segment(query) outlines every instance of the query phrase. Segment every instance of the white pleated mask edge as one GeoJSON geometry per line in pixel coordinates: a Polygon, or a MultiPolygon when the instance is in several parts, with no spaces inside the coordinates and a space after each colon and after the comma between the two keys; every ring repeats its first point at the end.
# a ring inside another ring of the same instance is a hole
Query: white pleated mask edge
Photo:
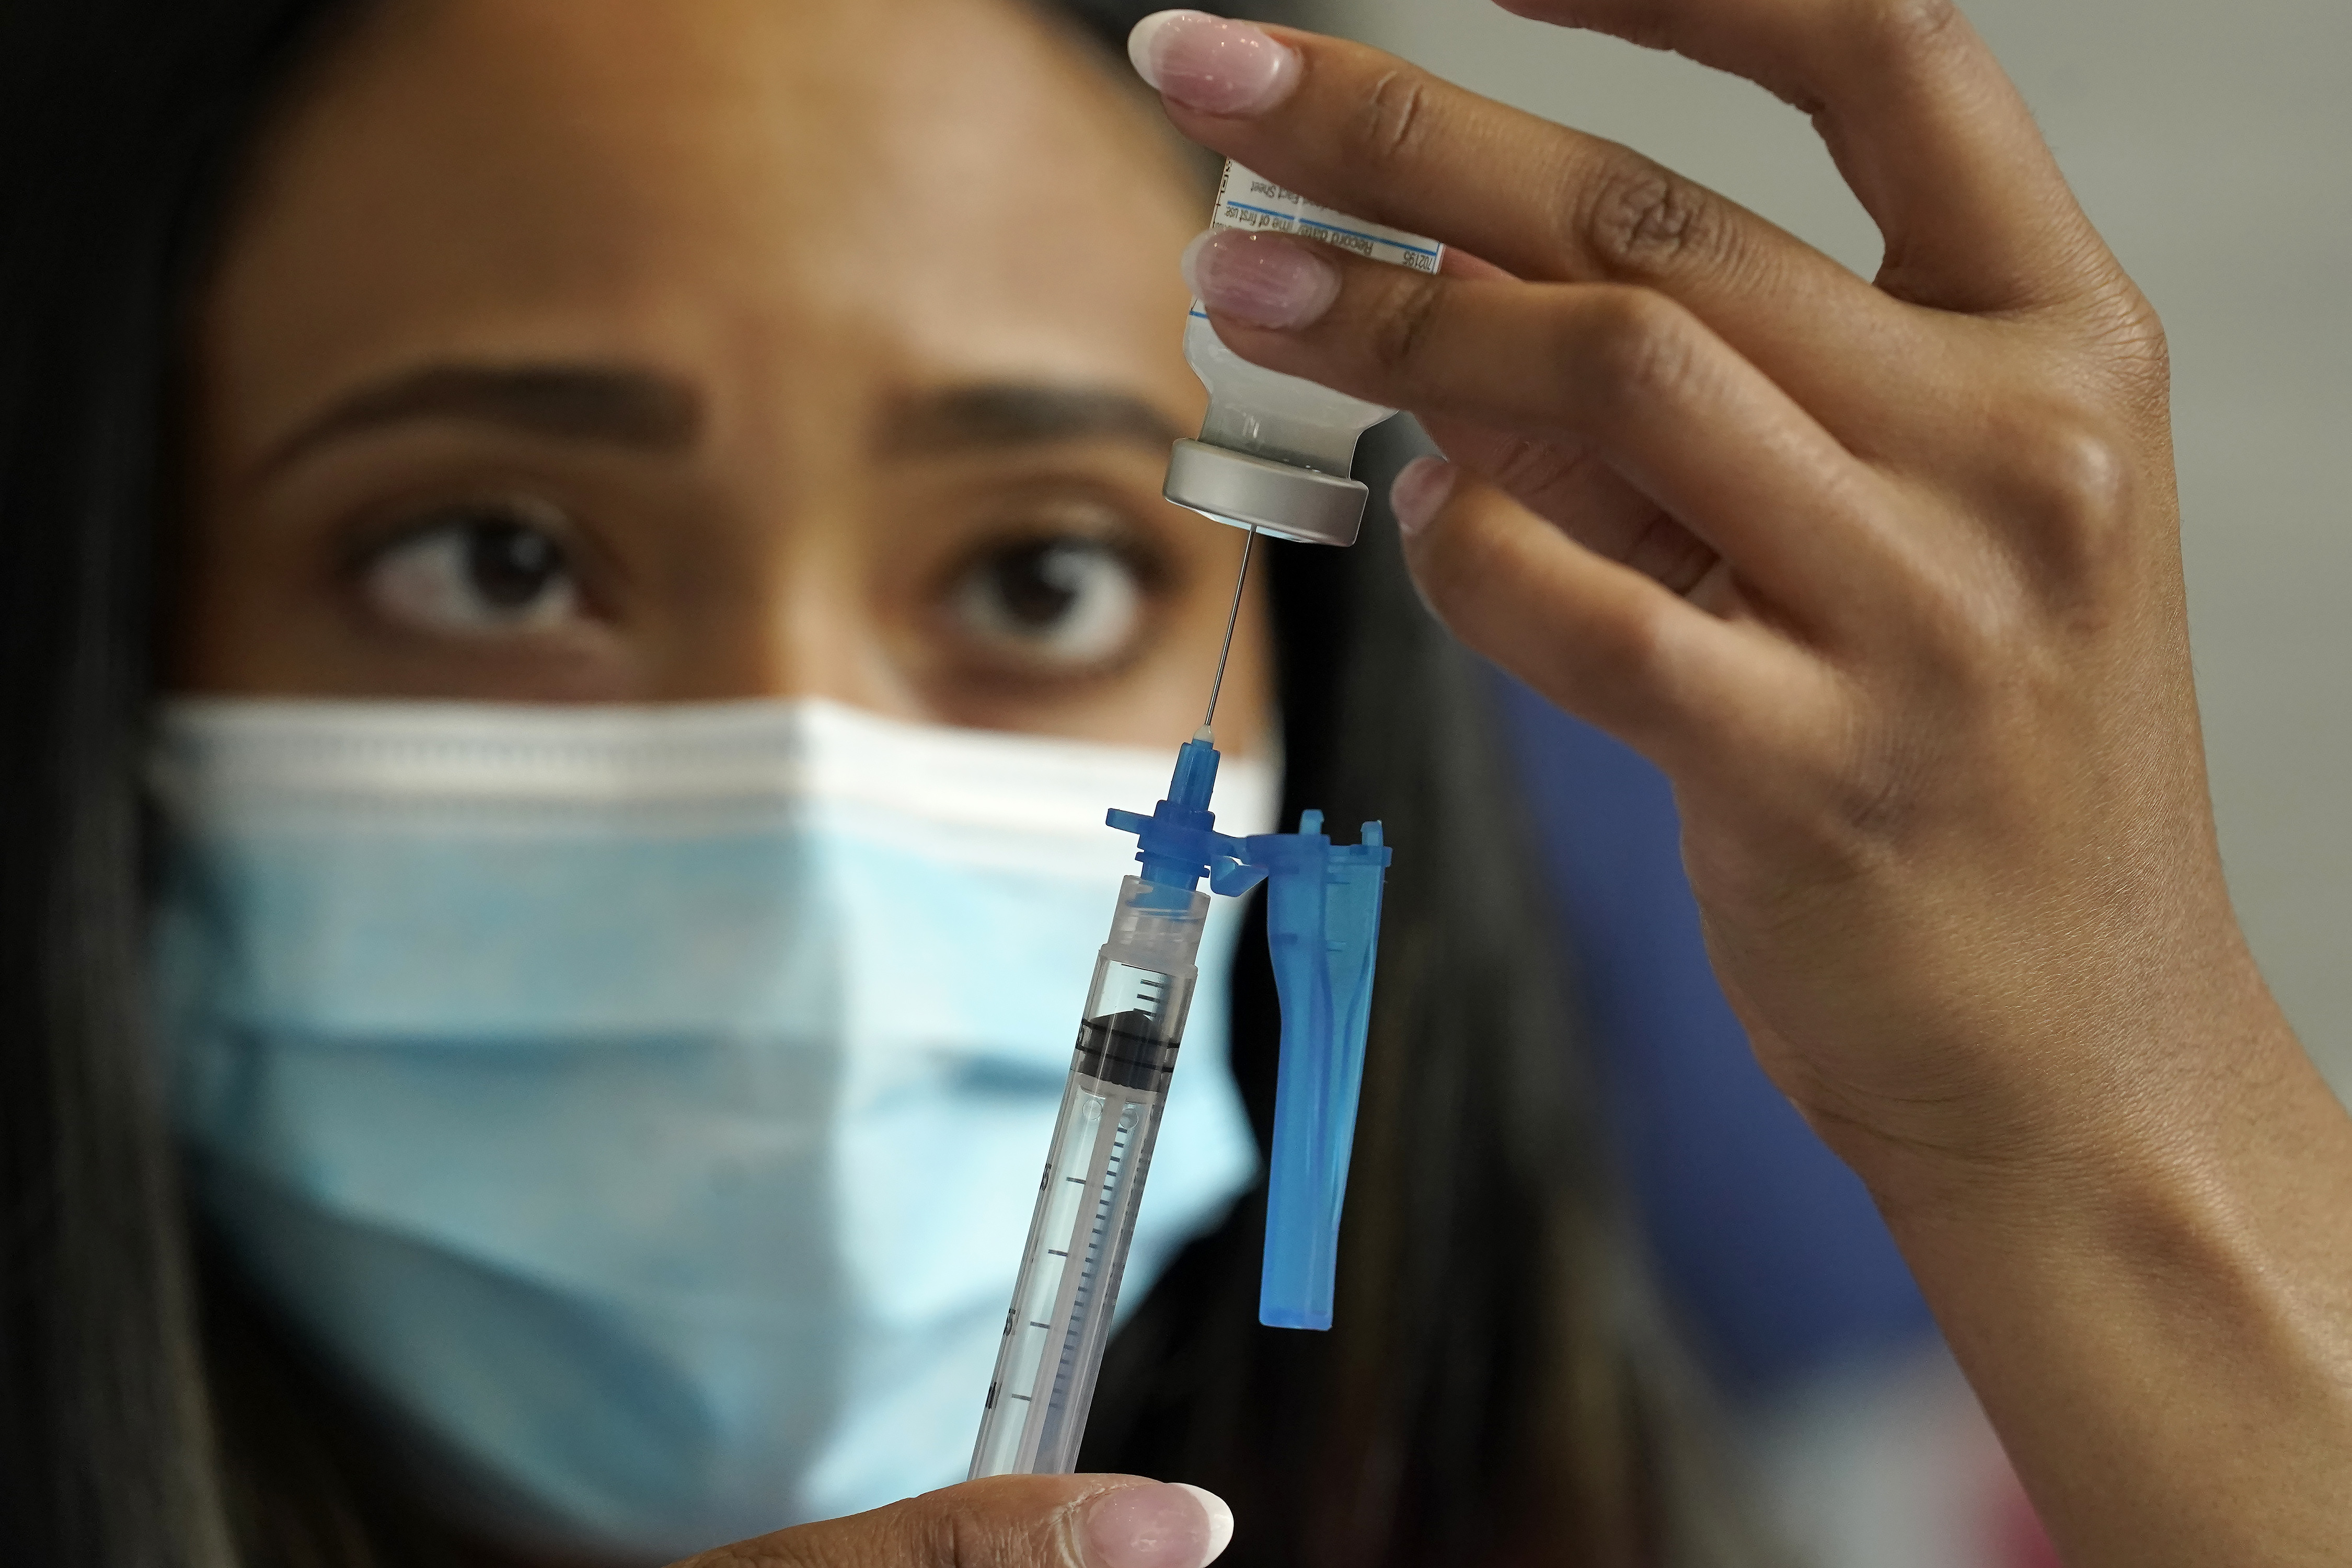
{"type": "MultiPolygon", "coordinates": [[[[174,816],[198,819],[279,802],[386,806],[716,807],[807,803],[900,813],[944,826],[1024,834],[1101,834],[1107,806],[1145,811],[1165,793],[1174,752],[1074,739],[909,722],[819,699],[627,706],[248,698],[178,698],[158,705],[148,768],[149,785],[174,816]]],[[[1214,799],[1220,830],[1238,836],[1274,830],[1281,780],[1278,762],[1228,755],[1223,759],[1214,799]]]]}

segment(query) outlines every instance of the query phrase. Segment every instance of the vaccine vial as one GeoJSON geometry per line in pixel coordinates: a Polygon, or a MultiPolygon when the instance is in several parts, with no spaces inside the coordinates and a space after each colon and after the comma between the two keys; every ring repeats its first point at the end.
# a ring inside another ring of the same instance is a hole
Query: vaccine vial
{"type": "MultiPolygon", "coordinates": [[[[1218,521],[1292,540],[1343,546],[1355,542],[1370,491],[1351,472],[1360,434],[1395,411],[1246,362],[1224,345],[1196,300],[1185,328],[1185,357],[1211,395],[1200,437],[1175,444],[1163,492],[1168,500],[1218,521]]],[[[1425,272],[1437,270],[1443,247],[1423,237],[1364,221],[1315,204],[1230,161],[1223,170],[1213,218],[1213,226],[1294,234],[1348,248],[1370,258],[1425,272]]]]}

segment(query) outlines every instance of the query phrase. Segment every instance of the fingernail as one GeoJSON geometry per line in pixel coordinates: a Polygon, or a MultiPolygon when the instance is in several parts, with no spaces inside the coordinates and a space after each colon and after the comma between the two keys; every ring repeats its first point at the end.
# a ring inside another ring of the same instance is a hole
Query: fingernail
{"type": "Polygon", "coordinates": [[[1398,473],[1391,489],[1391,508],[1401,534],[1409,540],[1420,533],[1447,501],[1456,482],[1456,471],[1445,458],[1428,455],[1412,461],[1398,473]]]}
{"type": "Polygon", "coordinates": [[[1089,1563],[1097,1568],[1203,1568],[1222,1552],[1232,1535],[1232,1513],[1223,1500],[1200,1488],[1153,1482],[1100,1494],[1086,1507],[1082,1529],[1089,1563]]]}
{"type": "Polygon", "coordinates": [[[1210,1529],[1208,1543],[1202,1563],[1213,1563],[1223,1554],[1234,1536],[1234,1523],[1231,1509],[1223,1499],[1203,1488],[1181,1482],[1171,1484],[1192,1496],[1208,1517],[1210,1529]]]}
{"type": "Polygon", "coordinates": [[[1337,299],[1341,283],[1339,269],[1306,244],[1285,237],[1231,229],[1213,229],[1196,237],[1183,254],[1181,265],[1185,280],[1204,306],[1250,325],[1278,330],[1303,327],[1320,318],[1337,299]]]}
{"type": "Polygon", "coordinates": [[[1147,16],[1130,31],[1129,53],[1136,70],[1149,84],[1182,106],[1220,116],[1243,117],[1267,111],[1286,98],[1300,77],[1301,57],[1255,26],[1192,10],[1169,10],[1147,16]]]}

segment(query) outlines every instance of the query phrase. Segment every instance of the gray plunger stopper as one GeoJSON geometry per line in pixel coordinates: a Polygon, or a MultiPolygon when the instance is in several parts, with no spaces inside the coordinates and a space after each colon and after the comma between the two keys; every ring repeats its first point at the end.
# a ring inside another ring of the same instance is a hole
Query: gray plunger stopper
{"type": "Polygon", "coordinates": [[[1162,493],[1168,500],[1237,527],[1252,527],[1276,537],[1319,544],[1347,546],[1356,542],[1370,490],[1364,483],[1185,438],[1174,444],[1162,493]]]}

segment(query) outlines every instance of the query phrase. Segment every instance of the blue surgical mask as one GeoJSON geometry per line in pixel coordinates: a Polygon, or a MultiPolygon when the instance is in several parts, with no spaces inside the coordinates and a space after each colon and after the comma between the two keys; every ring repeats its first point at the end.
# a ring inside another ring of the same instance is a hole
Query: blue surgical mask
{"type": "MultiPolygon", "coordinates": [[[[817,701],[622,709],[200,700],[165,710],[153,773],[174,843],[155,933],[174,1107],[207,1215],[261,1287],[385,1412],[444,1508],[514,1545],[662,1560],[953,1482],[967,1461],[1095,953],[1135,847],[1103,826],[1104,802],[1153,799],[1165,786],[1165,752],[892,722],[817,701]]],[[[1222,900],[1127,1271],[1129,1303],[1254,1180],[1257,1155],[1225,1057],[1223,999],[1236,912],[1222,900]]],[[[1241,832],[1272,826],[1274,770],[1229,763],[1218,805],[1241,832]]]]}

